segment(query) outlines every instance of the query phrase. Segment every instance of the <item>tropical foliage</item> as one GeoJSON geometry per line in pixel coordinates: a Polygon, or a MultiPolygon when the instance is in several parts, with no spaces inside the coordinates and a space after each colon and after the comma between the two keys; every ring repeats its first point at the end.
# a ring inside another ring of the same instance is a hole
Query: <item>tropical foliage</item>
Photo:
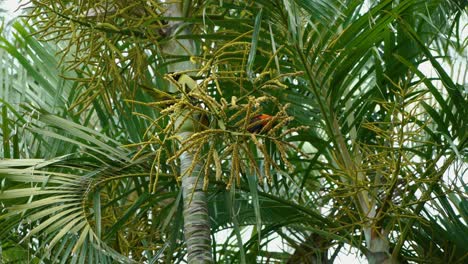
{"type": "Polygon", "coordinates": [[[467,92],[466,61],[466,0],[394,1],[323,0],[245,1],[182,1],[179,5],[156,1],[42,1],[34,1],[28,15],[3,32],[0,41],[0,95],[2,144],[0,166],[0,260],[6,263],[133,263],[197,262],[191,258],[193,240],[205,263],[332,263],[347,250],[356,250],[371,263],[463,263],[468,259],[468,208],[465,183],[467,144],[467,92]],[[259,133],[249,133],[250,120],[262,112],[273,117],[259,133]],[[208,239],[196,232],[206,225],[208,220],[208,239]],[[183,180],[192,178],[189,190],[183,180]]]}

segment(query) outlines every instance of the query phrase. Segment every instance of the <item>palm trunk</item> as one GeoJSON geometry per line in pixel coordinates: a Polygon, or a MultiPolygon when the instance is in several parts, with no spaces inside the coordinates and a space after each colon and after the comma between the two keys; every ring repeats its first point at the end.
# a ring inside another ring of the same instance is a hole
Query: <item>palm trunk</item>
{"type": "MultiPolygon", "coordinates": [[[[384,231],[379,231],[379,227],[375,226],[378,224],[377,217],[377,212],[375,206],[375,200],[369,194],[367,190],[360,190],[355,197],[355,203],[360,212],[361,216],[364,221],[363,232],[365,238],[367,250],[366,254],[369,264],[395,264],[399,262],[390,255],[390,248],[387,235],[384,231]]],[[[338,124],[338,120],[333,116],[333,132],[338,143],[338,147],[341,161],[344,165],[347,172],[355,173],[356,177],[353,184],[361,185],[365,180],[365,176],[360,168],[362,159],[359,152],[356,152],[353,160],[350,153],[346,146],[345,141],[338,124]]],[[[355,131],[351,131],[353,139],[355,139],[355,131]]],[[[343,179],[344,183],[347,179],[343,179]]]]}
{"type": "MultiPolygon", "coordinates": [[[[200,169],[201,165],[197,164],[191,175],[184,176],[182,179],[182,183],[184,210],[183,212],[184,220],[184,228],[185,240],[187,248],[187,255],[188,263],[212,263],[211,243],[210,234],[210,226],[208,210],[206,197],[203,188],[203,177],[198,177],[201,170],[200,169]]],[[[193,157],[191,153],[188,151],[181,155],[180,161],[181,163],[181,171],[184,172],[192,165],[193,157]]],[[[192,133],[187,132],[180,136],[186,137],[192,133]]]]}
{"type": "Polygon", "coordinates": [[[365,236],[367,243],[368,252],[366,254],[369,264],[393,264],[398,262],[392,258],[392,256],[389,252],[389,244],[388,239],[386,235],[379,232],[372,227],[365,227],[363,231],[364,231],[365,236]]]}
{"type": "MultiPolygon", "coordinates": [[[[187,250],[187,259],[188,263],[212,263],[210,225],[206,195],[203,189],[203,175],[200,175],[201,171],[201,166],[197,163],[189,175],[184,175],[192,165],[193,161],[193,157],[192,150],[190,149],[180,155],[180,173],[183,175],[182,180],[183,203],[184,207],[183,213],[184,223],[184,233],[187,250]]],[[[177,40],[174,39],[166,44],[163,48],[164,53],[174,55],[180,55],[185,56],[195,54],[195,46],[193,41],[187,39],[177,40]]],[[[190,113],[181,109],[182,113],[176,113],[178,117],[175,126],[182,128],[178,131],[178,135],[182,142],[194,133],[195,127],[191,118],[184,118],[190,113]]],[[[196,65],[189,61],[176,63],[169,65],[169,71],[196,70],[196,65]]],[[[172,3],[167,5],[168,9],[164,16],[182,17],[182,3],[172,3]]],[[[178,21],[168,21],[168,34],[172,34],[178,25],[178,21]]],[[[178,34],[190,34],[187,29],[178,34]]]]}

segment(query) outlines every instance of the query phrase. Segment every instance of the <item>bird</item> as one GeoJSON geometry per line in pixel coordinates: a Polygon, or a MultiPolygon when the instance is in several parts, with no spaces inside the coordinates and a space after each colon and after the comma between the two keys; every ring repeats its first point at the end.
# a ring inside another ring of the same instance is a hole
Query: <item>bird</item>
{"type": "Polygon", "coordinates": [[[193,99],[189,94],[191,92],[200,92],[196,89],[199,89],[196,81],[189,76],[185,74],[171,74],[172,78],[177,87],[177,90],[172,92],[162,90],[154,87],[150,87],[143,84],[139,84],[147,94],[149,94],[161,109],[164,109],[176,103],[183,97],[189,98],[190,102],[195,104],[199,101],[193,99]]]}
{"type": "Polygon", "coordinates": [[[267,114],[260,114],[251,118],[249,122],[249,126],[247,127],[247,131],[251,133],[256,133],[265,132],[261,130],[271,121],[272,118],[273,117],[267,114]]]}

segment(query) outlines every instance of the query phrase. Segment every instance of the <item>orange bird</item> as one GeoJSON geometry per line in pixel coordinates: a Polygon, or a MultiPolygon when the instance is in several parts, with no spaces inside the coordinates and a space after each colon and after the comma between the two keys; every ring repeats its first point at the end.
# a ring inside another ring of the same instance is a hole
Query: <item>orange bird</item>
{"type": "Polygon", "coordinates": [[[267,114],[260,114],[251,118],[248,126],[247,131],[251,133],[258,133],[262,131],[263,127],[265,127],[270,121],[272,117],[273,116],[271,116],[267,114]]]}

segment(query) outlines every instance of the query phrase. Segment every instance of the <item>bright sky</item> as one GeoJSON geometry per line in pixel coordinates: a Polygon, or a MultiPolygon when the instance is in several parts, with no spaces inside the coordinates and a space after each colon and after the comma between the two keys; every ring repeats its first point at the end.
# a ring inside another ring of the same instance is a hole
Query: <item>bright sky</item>
{"type": "Polygon", "coordinates": [[[0,0],[0,16],[6,18],[6,20],[11,20],[17,13],[18,12],[13,12],[18,9],[19,4],[19,0],[0,0]]]}

